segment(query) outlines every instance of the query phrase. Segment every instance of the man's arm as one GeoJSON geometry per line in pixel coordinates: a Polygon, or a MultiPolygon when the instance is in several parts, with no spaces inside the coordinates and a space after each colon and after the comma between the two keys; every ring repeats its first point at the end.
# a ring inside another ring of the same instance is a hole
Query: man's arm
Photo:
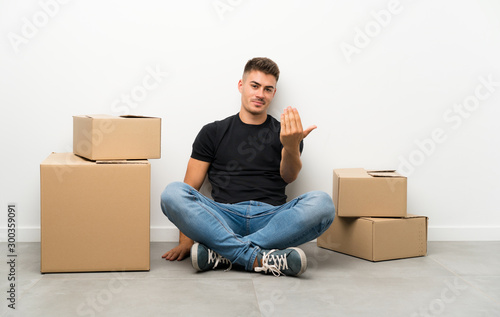
{"type": "Polygon", "coordinates": [[[184,180],[184,184],[185,183],[191,186],[198,191],[199,191],[205,179],[210,163],[192,158],[190,158],[188,164],[184,180]]]}
{"type": "MultiPolygon", "coordinates": [[[[199,191],[205,179],[210,163],[190,158],[185,175],[184,182],[199,191]]],[[[161,257],[171,261],[177,260],[181,260],[189,256],[190,249],[194,242],[180,231],[179,232],[179,245],[170,250],[161,257]]]]}
{"type": "Polygon", "coordinates": [[[302,163],[300,157],[300,143],[310,132],[317,127],[314,125],[309,127],[305,130],[303,130],[300,117],[296,108],[287,107],[281,116],[281,125],[280,140],[283,146],[282,153],[282,157],[280,165],[280,172],[281,176],[285,182],[290,183],[296,179],[302,167],[302,163]]]}

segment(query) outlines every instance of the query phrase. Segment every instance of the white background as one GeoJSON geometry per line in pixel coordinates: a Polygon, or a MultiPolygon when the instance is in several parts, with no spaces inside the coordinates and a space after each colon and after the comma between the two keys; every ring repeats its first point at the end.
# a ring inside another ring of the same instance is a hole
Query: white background
{"type": "Polygon", "coordinates": [[[500,3],[494,0],[448,1],[253,1],[249,0],[133,1],[30,1],[0,1],[0,103],[1,107],[0,241],[6,241],[7,203],[18,204],[19,241],[39,241],[40,223],[39,164],[52,152],[72,151],[72,115],[101,113],[118,115],[128,113],[162,117],[162,159],[152,160],[151,223],[153,241],[177,240],[177,231],[161,212],[159,202],[160,193],[169,182],[182,181],[194,138],[203,124],[237,113],[241,104],[237,84],[247,59],[257,56],[267,56],[277,62],[282,72],[270,113],[277,117],[286,106],[298,107],[305,126],[319,125],[305,141],[302,175],[287,189],[290,198],[311,190],[332,191],[332,169],[348,167],[396,168],[408,177],[408,212],[430,217],[429,240],[500,240],[500,127],[496,122],[500,116],[500,3]],[[161,74],[153,89],[145,90],[142,81],[156,68],[161,74]],[[122,96],[135,94],[137,101],[133,106],[118,103],[122,96]],[[433,133],[442,133],[435,141],[430,141],[433,133]],[[342,47],[351,47],[350,53],[343,52],[342,47]]]}

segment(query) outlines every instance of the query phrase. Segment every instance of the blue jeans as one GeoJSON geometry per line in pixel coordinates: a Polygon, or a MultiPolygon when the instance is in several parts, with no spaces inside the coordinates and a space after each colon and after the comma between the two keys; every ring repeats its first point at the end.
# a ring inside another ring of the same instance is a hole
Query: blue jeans
{"type": "Polygon", "coordinates": [[[191,239],[205,245],[233,263],[243,266],[246,270],[251,271],[258,252],[262,249],[283,249],[305,243],[316,238],[324,232],[331,224],[335,215],[333,202],[329,195],[320,191],[315,191],[304,194],[280,206],[276,206],[256,201],[249,201],[232,204],[226,204],[215,202],[201,194],[191,186],[181,182],[173,182],[166,187],[161,196],[161,209],[171,222],[175,224],[181,232],[191,239]]]}

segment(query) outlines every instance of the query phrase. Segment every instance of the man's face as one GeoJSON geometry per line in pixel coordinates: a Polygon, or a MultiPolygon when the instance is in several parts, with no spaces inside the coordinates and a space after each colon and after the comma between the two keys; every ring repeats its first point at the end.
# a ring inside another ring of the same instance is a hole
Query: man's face
{"type": "Polygon", "coordinates": [[[252,71],[243,75],[243,79],[239,81],[238,88],[241,94],[242,108],[241,110],[249,113],[253,115],[258,115],[267,114],[267,111],[274,96],[276,91],[276,78],[272,75],[257,71],[252,71]]]}

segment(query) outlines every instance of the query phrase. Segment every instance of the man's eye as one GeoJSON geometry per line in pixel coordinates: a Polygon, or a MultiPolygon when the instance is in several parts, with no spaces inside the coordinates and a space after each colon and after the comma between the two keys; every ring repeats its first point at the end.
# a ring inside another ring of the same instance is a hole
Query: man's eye
{"type": "Polygon", "coordinates": [[[272,92],[272,89],[271,88],[267,88],[266,91],[268,92],[272,92]]]}
{"type": "Polygon", "coordinates": [[[257,85],[251,85],[252,88],[257,88],[257,85]]]}

